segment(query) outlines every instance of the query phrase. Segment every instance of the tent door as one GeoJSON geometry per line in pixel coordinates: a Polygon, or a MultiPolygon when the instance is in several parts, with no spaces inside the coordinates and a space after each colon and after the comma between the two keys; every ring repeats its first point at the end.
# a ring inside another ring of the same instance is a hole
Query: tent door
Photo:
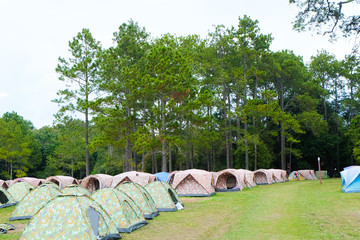
{"type": "Polygon", "coordinates": [[[95,236],[98,236],[99,234],[99,221],[100,217],[98,212],[92,207],[90,207],[87,209],[87,213],[90,220],[90,222],[92,226],[95,236]]]}

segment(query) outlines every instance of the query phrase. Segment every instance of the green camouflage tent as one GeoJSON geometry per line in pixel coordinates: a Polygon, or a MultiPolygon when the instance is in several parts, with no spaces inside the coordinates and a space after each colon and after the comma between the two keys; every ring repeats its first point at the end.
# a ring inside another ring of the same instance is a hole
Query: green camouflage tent
{"type": "Polygon", "coordinates": [[[110,216],[114,223],[118,228],[119,232],[123,232],[130,233],[135,230],[147,224],[147,222],[138,206],[135,203],[128,195],[121,191],[116,189],[110,188],[106,188],[95,191],[91,196],[91,198],[98,202],[107,212],[110,216]]]}
{"type": "Polygon", "coordinates": [[[26,182],[18,182],[16,183],[15,183],[10,186],[7,191],[9,192],[16,202],[19,202],[32,190],[36,188],[32,185],[26,182]]]}
{"type": "Polygon", "coordinates": [[[10,194],[7,190],[0,186],[0,208],[3,208],[11,206],[18,204],[17,203],[10,194]]]}
{"type": "Polygon", "coordinates": [[[115,188],[124,192],[132,199],[133,199],[142,212],[145,218],[148,219],[153,219],[154,217],[159,215],[159,214],[154,201],[150,195],[141,185],[131,182],[124,182],[120,184],[115,188]]]}
{"type": "Polygon", "coordinates": [[[41,185],[47,185],[57,189],[57,190],[61,191],[61,189],[56,183],[52,182],[45,182],[41,185]]]}
{"type": "Polygon", "coordinates": [[[52,239],[56,240],[67,239],[95,240],[99,239],[103,240],[120,239],[121,237],[118,232],[116,227],[112,222],[109,216],[99,204],[89,197],[85,195],[78,196],[68,195],[59,195],[50,201],[40,210],[36,213],[24,230],[20,238],[21,240],[40,239],[52,239]]]}
{"type": "Polygon", "coordinates": [[[29,219],[50,200],[60,194],[60,191],[55,187],[50,184],[43,184],[45,185],[40,185],[40,186],[33,190],[22,199],[16,207],[12,214],[11,218],[10,216],[10,221],[19,220],[29,219]]]}
{"type": "Polygon", "coordinates": [[[168,183],[160,181],[156,181],[150,183],[145,186],[145,188],[149,193],[153,199],[155,203],[158,210],[158,211],[162,212],[175,211],[183,208],[183,204],[182,204],[179,196],[177,193],[168,183]]]}
{"type": "Polygon", "coordinates": [[[65,195],[90,195],[90,191],[87,189],[79,185],[73,184],[72,184],[63,188],[61,192],[65,195]]]}

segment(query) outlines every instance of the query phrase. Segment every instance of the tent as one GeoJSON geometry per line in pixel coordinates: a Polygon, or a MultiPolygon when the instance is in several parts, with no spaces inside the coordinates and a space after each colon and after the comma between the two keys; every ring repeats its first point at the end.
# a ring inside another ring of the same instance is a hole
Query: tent
{"type": "Polygon", "coordinates": [[[251,170],[241,169],[236,170],[242,172],[243,172],[244,176],[244,182],[246,187],[251,188],[256,186],[256,183],[254,179],[254,172],[250,171],[251,170]]]}
{"type": "Polygon", "coordinates": [[[18,204],[17,203],[13,198],[11,195],[12,194],[9,194],[7,190],[0,186],[0,208],[3,208],[11,206],[18,204]]]}
{"type": "Polygon", "coordinates": [[[40,210],[33,217],[25,228],[20,238],[21,240],[30,239],[82,239],[95,240],[99,239],[103,240],[108,239],[121,239],[116,227],[111,220],[109,216],[99,204],[86,195],[79,196],[67,195],[59,195],[50,201],[40,210]]]}
{"type": "Polygon", "coordinates": [[[128,171],[130,172],[125,172],[117,175],[115,176],[112,184],[111,187],[115,188],[117,186],[122,183],[127,181],[129,182],[133,182],[139,184],[144,187],[147,184],[156,180],[156,179],[155,175],[147,173],[134,171],[128,171]]]}
{"type": "Polygon", "coordinates": [[[140,185],[136,183],[130,182],[125,182],[120,184],[115,188],[122,191],[126,193],[130,198],[134,200],[134,201],[140,209],[146,219],[152,219],[157,216],[159,215],[159,214],[154,201],[148,192],[140,185]]]}
{"type": "Polygon", "coordinates": [[[39,186],[47,185],[57,189],[57,190],[61,191],[61,188],[56,184],[52,182],[45,182],[41,185],[39,186]]]}
{"type": "Polygon", "coordinates": [[[63,187],[73,184],[79,185],[79,181],[74,178],[69,176],[53,176],[46,178],[47,183],[48,182],[52,182],[56,184],[61,188],[65,188],[63,187]]]}
{"type": "Polygon", "coordinates": [[[168,183],[160,181],[156,181],[146,185],[145,188],[146,189],[153,199],[155,203],[158,210],[158,211],[163,212],[175,211],[183,208],[183,205],[178,194],[176,192],[168,183]]]}
{"type": "Polygon", "coordinates": [[[60,192],[58,188],[54,187],[50,184],[45,184],[38,187],[27,194],[19,203],[16,207],[12,214],[11,218],[10,216],[10,221],[16,220],[20,220],[29,219],[50,200],[60,194],[60,192]]]}
{"type": "MultiPolygon", "coordinates": [[[[328,171],[326,170],[321,170],[323,171],[318,172],[320,171],[315,171],[315,176],[318,178],[320,178],[320,174],[322,179],[326,179],[329,178],[328,171]]],[[[344,169],[345,171],[345,168],[344,169]]]]}
{"type": "Polygon", "coordinates": [[[160,172],[155,174],[154,174],[156,178],[156,180],[165,182],[169,183],[170,179],[170,173],[164,172],[160,172]]]}
{"type": "Polygon", "coordinates": [[[174,171],[170,173],[169,178],[169,182],[168,183],[172,186],[176,173],[180,172],[178,171],[174,171]]]}
{"type": "Polygon", "coordinates": [[[0,187],[5,188],[3,189],[8,189],[8,187],[9,187],[7,182],[3,180],[0,180],[0,187]]]}
{"type": "Polygon", "coordinates": [[[272,182],[273,176],[272,172],[265,169],[259,169],[255,171],[254,172],[254,179],[257,185],[264,185],[271,184],[272,182]]]}
{"type": "Polygon", "coordinates": [[[283,182],[286,180],[283,177],[283,170],[279,169],[269,169],[266,171],[270,171],[272,174],[272,182],[277,183],[283,182]]]}
{"type": "Polygon", "coordinates": [[[315,171],[313,170],[298,170],[298,172],[302,174],[306,181],[307,180],[315,180],[317,179],[315,173],[315,171]]]}
{"type": "Polygon", "coordinates": [[[65,187],[61,190],[61,193],[65,195],[86,195],[90,196],[90,191],[87,189],[79,185],[73,184],[72,184],[65,187]]]}
{"type": "Polygon", "coordinates": [[[226,170],[219,171],[215,176],[214,184],[215,190],[215,191],[220,192],[227,192],[240,191],[245,187],[245,183],[244,179],[245,177],[245,173],[241,171],[239,171],[235,169],[224,169],[226,170]]]}
{"type": "Polygon", "coordinates": [[[29,183],[25,182],[15,182],[17,183],[13,183],[7,190],[14,199],[17,202],[21,201],[29,192],[35,188],[34,186],[29,183]]]}
{"type": "Polygon", "coordinates": [[[181,171],[174,173],[174,179],[172,183],[172,187],[176,190],[179,195],[180,196],[203,197],[209,197],[214,194],[215,194],[215,190],[213,184],[214,181],[212,173],[208,172],[204,170],[192,169],[188,169],[190,170],[181,171]]]}
{"type": "Polygon", "coordinates": [[[350,167],[352,168],[347,168],[340,172],[341,177],[342,181],[342,191],[346,193],[360,192],[360,167],[350,167]]]}
{"type": "Polygon", "coordinates": [[[305,178],[301,173],[297,171],[292,171],[294,172],[291,172],[289,176],[289,180],[293,181],[294,180],[305,180],[305,178]]]}
{"type": "Polygon", "coordinates": [[[134,201],[126,194],[119,190],[111,188],[106,188],[95,191],[90,197],[100,204],[109,215],[113,222],[117,227],[119,232],[131,233],[133,231],[147,224],[147,222],[144,217],[141,211],[134,201]]]}
{"type": "Polygon", "coordinates": [[[13,181],[12,184],[14,184],[18,182],[26,182],[34,186],[34,187],[38,187],[39,186],[46,181],[43,179],[39,179],[31,177],[21,177],[23,178],[18,178],[13,181]]]}
{"type": "Polygon", "coordinates": [[[113,180],[113,176],[105,174],[96,174],[94,175],[90,175],[83,179],[81,183],[81,186],[88,189],[91,192],[93,192],[99,189],[101,189],[111,187],[112,182],[113,180]]]}

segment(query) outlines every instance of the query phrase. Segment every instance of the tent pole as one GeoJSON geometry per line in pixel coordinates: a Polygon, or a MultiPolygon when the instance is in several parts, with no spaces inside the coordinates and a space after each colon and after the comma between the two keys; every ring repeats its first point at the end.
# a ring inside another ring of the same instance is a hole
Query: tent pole
{"type": "Polygon", "coordinates": [[[320,184],[322,184],[321,173],[320,161],[320,157],[318,157],[318,166],[319,172],[320,184]]]}

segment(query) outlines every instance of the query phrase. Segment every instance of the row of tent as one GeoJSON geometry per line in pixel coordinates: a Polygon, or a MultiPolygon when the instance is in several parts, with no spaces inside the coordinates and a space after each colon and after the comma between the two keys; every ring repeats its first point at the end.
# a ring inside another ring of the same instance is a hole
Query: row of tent
{"type": "MultiPolygon", "coordinates": [[[[148,173],[133,171],[127,172],[114,176],[103,174],[99,174],[91,175],[81,180],[76,179],[68,176],[53,176],[46,179],[40,179],[28,177],[15,179],[14,181],[4,181],[0,180],[0,186],[6,189],[16,182],[26,182],[35,187],[39,186],[46,182],[53,182],[61,188],[69,189],[70,192],[72,187],[64,188],[68,186],[75,186],[79,185],[91,192],[101,189],[108,188],[115,188],[124,182],[131,182],[136,183],[144,187],[148,184],[156,180],[169,183],[176,191],[181,196],[194,196],[207,197],[212,195],[216,192],[229,191],[240,191],[246,187],[250,188],[255,186],[282,182],[290,180],[311,180],[316,179],[314,170],[300,170],[292,172],[288,177],[286,170],[274,169],[260,169],[255,171],[251,171],[242,169],[227,169],[217,172],[209,172],[204,170],[194,169],[180,171],[176,171],[169,173],[162,172],[153,175],[148,173]]],[[[17,190],[8,190],[16,195],[17,190]]]]}
{"type": "Polygon", "coordinates": [[[129,233],[147,224],[147,219],[152,219],[159,215],[159,211],[175,211],[183,208],[180,198],[174,189],[167,183],[159,181],[155,181],[148,184],[144,187],[136,183],[126,181],[116,186],[116,188],[104,188],[96,190],[92,193],[88,190],[78,185],[72,184],[62,188],[52,182],[46,182],[37,187],[33,186],[27,182],[18,182],[10,186],[8,190],[0,187],[0,193],[2,193],[8,198],[8,202],[15,202],[17,205],[9,221],[18,220],[31,219],[29,223],[24,230],[20,239],[117,239],[121,238],[120,233],[129,233]],[[15,189],[25,195],[20,201],[19,196],[13,197],[10,193],[15,189]]]}

